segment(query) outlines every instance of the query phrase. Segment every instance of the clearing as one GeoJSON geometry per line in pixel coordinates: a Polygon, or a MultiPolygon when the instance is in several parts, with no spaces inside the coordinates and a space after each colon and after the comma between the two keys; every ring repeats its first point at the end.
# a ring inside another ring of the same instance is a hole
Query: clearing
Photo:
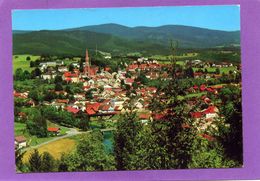
{"type": "Polygon", "coordinates": [[[39,58],[40,58],[40,56],[36,56],[27,54],[23,55],[13,55],[13,71],[14,73],[16,69],[21,68],[24,70],[26,70],[30,72],[34,69],[30,67],[30,61],[34,61],[39,58]],[[26,60],[27,57],[30,57],[30,60],[26,60]]]}

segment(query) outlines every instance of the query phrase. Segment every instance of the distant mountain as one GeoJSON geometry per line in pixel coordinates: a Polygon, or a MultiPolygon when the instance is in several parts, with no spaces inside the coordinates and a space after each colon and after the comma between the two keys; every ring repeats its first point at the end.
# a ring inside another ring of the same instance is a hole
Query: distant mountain
{"type": "Polygon", "coordinates": [[[91,50],[89,51],[93,51],[97,48],[99,50],[109,52],[118,53],[140,52],[146,54],[150,52],[155,54],[166,53],[169,51],[168,48],[158,44],[150,42],[140,42],[132,40],[124,39],[114,36],[107,34],[93,32],[85,30],[83,31],[79,30],[67,31],[38,31],[26,33],[13,33],[13,54],[37,54],[68,55],[84,55],[86,47],[91,50]]]}
{"type": "Polygon", "coordinates": [[[13,32],[11,33],[16,34],[22,34],[27,33],[32,31],[20,30],[13,30],[13,32]]]}
{"type": "Polygon", "coordinates": [[[54,31],[50,30],[38,31],[13,31],[13,48],[14,54],[30,53],[31,54],[62,54],[83,55],[86,48],[93,49],[97,48],[102,51],[115,53],[115,52],[119,53],[140,52],[144,54],[168,54],[170,41],[171,39],[178,40],[180,48],[211,48],[235,45],[240,44],[240,31],[227,32],[227,31],[212,30],[194,27],[174,25],[168,25],[157,27],[128,27],[116,24],[105,24],[101,25],[96,25],[62,30],[54,31]]]}
{"type": "Polygon", "coordinates": [[[213,30],[202,28],[188,26],[176,25],[167,25],[156,27],[143,27],[145,26],[133,27],[133,28],[116,24],[104,24],[100,25],[87,26],[73,29],[67,29],[67,31],[78,30],[86,30],[100,33],[104,33],[116,36],[133,40],[146,41],[151,41],[168,46],[170,39],[177,40],[179,41],[181,47],[190,48],[210,48],[220,46],[228,46],[232,44],[240,44],[240,31],[233,31],[229,32],[227,31],[213,30]]]}

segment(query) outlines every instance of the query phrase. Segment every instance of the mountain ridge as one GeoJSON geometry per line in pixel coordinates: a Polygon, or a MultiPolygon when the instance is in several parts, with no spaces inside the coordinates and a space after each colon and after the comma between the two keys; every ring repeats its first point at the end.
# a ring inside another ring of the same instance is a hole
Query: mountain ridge
{"type": "Polygon", "coordinates": [[[138,52],[154,54],[166,54],[169,49],[170,40],[178,41],[180,48],[214,48],[222,46],[227,46],[240,45],[240,31],[229,31],[213,30],[189,26],[177,25],[166,25],[155,27],[148,27],[144,26],[130,27],[112,23],[107,24],[93,25],[69,29],[57,30],[23,31],[13,30],[14,48],[14,53],[38,53],[42,52],[55,54],[65,53],[69,54],[70,49],[72,54],[80,54],[83,52],[75,49],[86,49],[83,47],[94,48],[98,45],[101,51],[118,52],[138,52]]]}

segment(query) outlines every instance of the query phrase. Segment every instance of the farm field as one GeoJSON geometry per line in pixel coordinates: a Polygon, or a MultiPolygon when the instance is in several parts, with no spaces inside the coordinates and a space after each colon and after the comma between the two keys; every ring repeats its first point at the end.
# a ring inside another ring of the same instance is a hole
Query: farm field
{"type": "Polygon", "coordinates": [[[32,55],[26,54],[24,55],[13,55],[13,71],[14,73],[16,69],[21,68],[24,70],[26,70],[30,72],[34,69],[30,67],[30,61],[34,61],[39,58],[41,57],[39,56],[32,55]],[[26,60],[27,57],[30,57],[30,60],[26,60]]]}
{"type": "MultiPolygon", "coordinates": [[[[234,66],[230,66],[232,67],[225,67],[219,68],[220,70],[221,75],[223,73],[228,74],[230,70],[231,71],[234,71],[238,69],[234,66]]],[[[204,72],[205,70],[206,69],[207,69],[208,72],[211,73],[215,72],[217,68],[213,67],[210,67],[208,68],[193,68],[194,71],[199,71],[197,70],[202,69],[204,72]]]]}
{"type": "MultiPolygon", "coordinates": [[[[38,148],[38,150],[40,154],[44,152],[48,152],[56,159],[60,159],[62,153],[68,153],[72,152],[75,148],[76,144],[76,141],[72,139],[68,138],[64,138],[66,139],[61,139],[50,143],[42,146],[38,148]]],[[[28,151],[24,154],[23,160],[25,163],[28,162],[30,155],[33,151],[33,149],[32,149],[28,151]]]]}

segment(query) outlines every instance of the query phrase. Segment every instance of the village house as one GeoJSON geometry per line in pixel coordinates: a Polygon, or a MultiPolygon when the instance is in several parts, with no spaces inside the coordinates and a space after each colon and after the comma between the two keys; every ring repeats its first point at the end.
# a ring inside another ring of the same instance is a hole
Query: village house
{"type": "Polygon", "coordinates": [[[59,66],[58,69],[59,72],[63,73],[68,71],[68,68],[65,66],[59,66]]]}
{"type": "Polygon", "coordinates": [[[15,145],[17,149],[19,149],[23,148],[27,146],[27,142],[25,137],[21,135],[20,136],[16,136],[15,139],[15,145]]]}
{"type": "Polygon", "coordinates": [[[64,71],[64,75],[63,73],[62,79],[67,82],[75,83],[79,83],[80,82],[79,75],[77,73],[65,72],[64,71]]]}
{"type": "Polygon", "coordinates": [[[54,127],[48,127],[47,129],[48,133],[52,136],[56,136],[60,134],[60,128],[54,127]]]}
{"type": "Polygon", "coordinates": [[[53,79],[57,76],[56,72],[55,74],[48,72],[43,74],[42,73],[41,78],[45,80],[49,80],[53,79]]]}

